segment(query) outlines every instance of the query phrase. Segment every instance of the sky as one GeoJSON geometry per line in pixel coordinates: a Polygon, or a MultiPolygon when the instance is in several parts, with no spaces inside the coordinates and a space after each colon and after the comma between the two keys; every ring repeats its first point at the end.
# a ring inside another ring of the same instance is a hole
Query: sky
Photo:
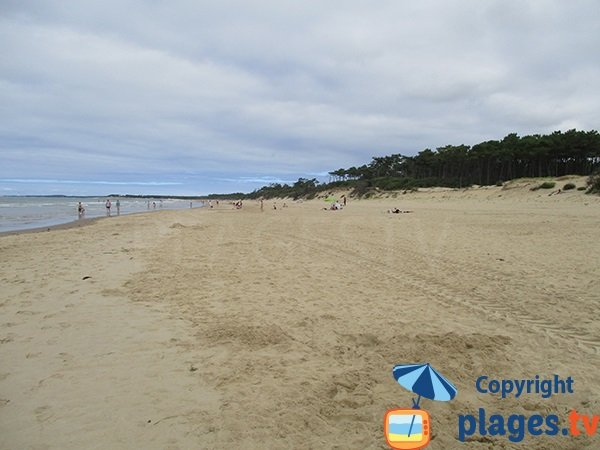
{"type": "Polygon", "coordinates": [[[0,0],[0,195],[104,195],[109,193],[205,195],[211,193],[249,192],[272,182],[293,182],[300,177],[326,180],[329,171],[368,163],[372,157],[398,153],[413,155],[424,149],[501,139],[508,134],[544,134],[559,130],[599,130],[600,111],[600,9],[596,0],[395,0],[389,1],[207,0],[76,0],[44,1],[0,0]]]}

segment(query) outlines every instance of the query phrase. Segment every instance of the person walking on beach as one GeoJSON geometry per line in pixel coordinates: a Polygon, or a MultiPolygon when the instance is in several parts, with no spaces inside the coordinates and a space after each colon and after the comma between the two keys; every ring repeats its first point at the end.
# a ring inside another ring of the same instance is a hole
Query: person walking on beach
{"type": "Polygon", "coordinates": [[[117,211],[117,215],[120,215],[120,201],[121,200],[117,199],[116,204],[117,211]]]}
{"type": "Polygon", "coordinates": [[[110,199],[107,199],[105,204],[107,216],[110,216],[111,214],[111,203],[110,199]]]}
{"type": "Polygon", "coordinates": [[[78,206],[78,213],[79,219],[83,218],[85,213],[85,209],[81,201],[80,203],[79,201],[78,206]]]}

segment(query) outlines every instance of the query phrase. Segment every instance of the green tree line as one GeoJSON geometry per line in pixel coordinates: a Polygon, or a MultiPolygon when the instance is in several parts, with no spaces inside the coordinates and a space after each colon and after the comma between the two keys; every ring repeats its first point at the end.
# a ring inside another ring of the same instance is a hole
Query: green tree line
{"type": "Polygon", "coordinates": [[[362,166],[336,170],[328,173],[334,180],[385,180],[389,183],[398,185],[405,184],[409,179],[413,184],[429,186],[433,185],[457,187],[469,186],[474,184],[489,185],[517,178],[530,177],[557,177],[565,175],[589,175],[600,166],[600,134],[596,131],[578,131],[573,129],[566,132],[557,131],[549,135],[531,135],[520,137],[514,132],[499,140],[491,140],[472,145],[447,145],[434,150],[426,149],[413,156],[397,154],[381,157],[373,157],[371,162],[362,166]],[[404,179],[404,183],[398,181],[394,183],[393,179],[404,179]]]}
{"type": "Polygon", "coordinates": [[[321,192],[340,187],[348,187],[358,194],[362,194],[373,188],[395,190],[437,186],[459,188],[474,185],[491,185],[518,178],[533,177],[559,177],[565,175],[589,175],[600,170],[600,134],[596,131],[578,131],[574,129],[564,132],[556,131],[548,135],[535,134],[520,137],[515,133],[508,134],[501,140],[491,140],[472,145],[448,145],[432,150],[427,148],[412,156],[406,156],[399,153],[380,157],[373,157],[370,163],[358,167],[342,168],[329,172],[330,179],[329,183],[320,183],[315,179],[301,178],[292,185],[275,183],[239,197],[248,198],[272,198],[277,197],[312,198],[321,192]]]}

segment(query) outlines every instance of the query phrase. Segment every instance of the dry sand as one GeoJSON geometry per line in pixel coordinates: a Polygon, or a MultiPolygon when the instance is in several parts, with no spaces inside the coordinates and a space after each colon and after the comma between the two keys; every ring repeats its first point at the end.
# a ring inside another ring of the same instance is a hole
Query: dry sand
{"type": "Polygon", "coordinates": [[[433,190],[383,199],[351,201],[345,211],[322,211],[323,201],[288,202],[289,208],[273,210],[269,201],[263,213],[255,202],[246,202],[242,211],[221,203],[220,208],[162,212],[100,220],[85,227],[0,237],[0,449],[178,449],[387,448],[382,432],[385,409],[411,406],[411,394],[396,384],[390,372],[395,363],[429,362],[458,386],[459,394],[452,402],[421,401],[432,417],[433,437],[429,449],[599,449],[600,437],[527,437],[518,445],[506,437],[479,437],[464,444],[457,440],[457,416],[484,408],[491,414],[557,414],[563,419],[572,408],[587,414],[600,414],[600,325],[600,199],[573,190],[549,198],[546,191],[530,192],[527,179],[507,186],[456,191],[433,190]],[[502,400],[475,391],[475,379],[481,374],[502,380],[529,377],[573,376],[575,393],[544,399],[534,395],[502,400]],[[391,207],[414,211],[409,214],[386,214],[391,207]]]}

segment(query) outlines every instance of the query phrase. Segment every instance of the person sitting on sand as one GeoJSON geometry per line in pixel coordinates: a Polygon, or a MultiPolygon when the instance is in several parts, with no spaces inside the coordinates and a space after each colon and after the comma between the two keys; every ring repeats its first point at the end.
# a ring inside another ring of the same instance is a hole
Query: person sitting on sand
{"type": "Polygon", "coordinates": [[[325,210],[332,210],[330,211],[342,210],[343,208],[341,204],[337,202],[335,202],[328,208],[322,208],[325,210]]]}

